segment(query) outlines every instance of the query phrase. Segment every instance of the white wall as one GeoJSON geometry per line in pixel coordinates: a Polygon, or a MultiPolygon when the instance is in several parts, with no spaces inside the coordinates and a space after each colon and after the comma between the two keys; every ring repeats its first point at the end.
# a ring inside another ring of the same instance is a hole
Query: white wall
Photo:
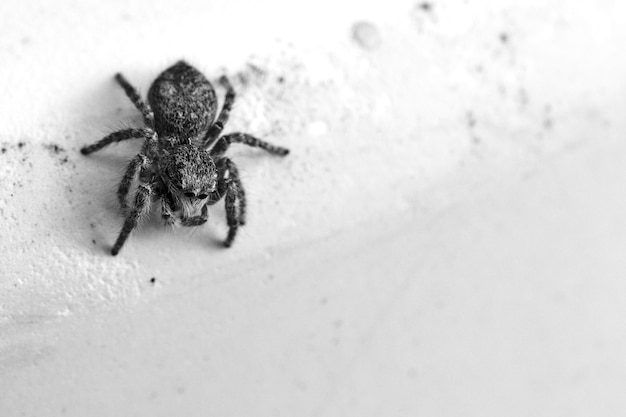
{"type": "Polygon", "coordinates": [[[626,342],[625,219],[626,79],[624,6],[617,1],[475,1],[391,2],[186,1],[181,5],[161,0],[56,2],[4,0],[0,7],[0,416],[112,415],[189,416],[350,416],[621,415],[626,406],[626,342]],[[139,143],[119,144],[85,158],[77,150],[118,128],[141,125],[140,117],[111,76],[120,70],[144,92],[160,71],[183,56],[213,79],[226,72],[234,82],[239,97],[226,130],[250,132],[293,150],[284,160],[241,147],[231,153],[243,173],[250,200],[248,223],[231,250],[216,245],[226,232],[223,208],[213,208],[208,226],[197,230],[164,230],[155,218],[136,231],[117,258],[108,254],[123,220],[117,210],[114,191],[126,163],[139,149],[139,143]]]}

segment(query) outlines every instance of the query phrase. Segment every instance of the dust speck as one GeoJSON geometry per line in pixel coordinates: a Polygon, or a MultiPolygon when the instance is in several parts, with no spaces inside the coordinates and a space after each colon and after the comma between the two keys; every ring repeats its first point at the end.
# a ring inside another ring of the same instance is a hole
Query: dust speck
{"type": "Polygon", "coordinates": [[[471,129],[475,127],[477,123],[476,117],[473,112],[470,111],[466,113],[466,120],[467,126],[471,129]]]}
{"type": "Polygon", "coordinates": [[[237,81],[241,86],[245,87],[256,84],[257,85],[264,83],[266,81],[268,74],[267,70],[252,62],[247,62],[245,69],[233,75],[237,81]]]}
{"type": "Polygon", "coordinates": [[[52,153],[57,154],[58,154],[65,151],[62,147],[56,144],[49,144],[43,146],[52,153]]]}
{"type": "Polygon", "coordinates": [[[543,120],[542,123],[544,130],[550,130],[553,128],[554,124],[554,120],[552,114],[552,109],[550,106],[546,106],[544,110],[543,120]]]}
{"type": "Polygon", "coordinates": [[[422,2],[418,4],[417,7],[424,12],[428,13],[432,12],[433,8],[433,4],[429,2],[422,2]]]}
{"type": "Polygon", "coordinates": [[[382,39],[379,31],[377,27],[370,22],[362,21],[354,24],[352,28],[352,38],[358,45],[367,50],[373,50],[379,48],[382,42],[382,39]]]}

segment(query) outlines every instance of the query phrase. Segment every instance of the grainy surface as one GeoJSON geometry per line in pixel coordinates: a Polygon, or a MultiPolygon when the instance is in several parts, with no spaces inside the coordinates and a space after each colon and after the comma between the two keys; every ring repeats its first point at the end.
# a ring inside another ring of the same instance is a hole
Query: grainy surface
{"type": "Polygon", "coordinates": [[[190,1],[175,9],[166,1],[104,2],[20,2],[11,0],[0,3],[0,115],[0,253],[0,415],[368,416],[441,415],[452,416],[621,415],[624,405],[624,249],[626,100],[624,7],[620,1],[525,2],[486,0],[479,2],[310,2],[190,1]],[[220,98],[219,75],[228,74],[238,94],[226,132],[247,131],[292,149],[292,154],[277,164],[246,148],[233,153],[248,189],[249,218],[234,247],[226,252],[217,245],[227,228],[222,211],[212,209],[207,226],[193,234],[183,230],[167,233],[149,219],[116,259],[107,255],[121,224],[114,189],[129,158],[140,145],[126,142],[86,159],[77,150],[115,130],[140,124],[141,117],[111,78],[120,70],[144,93],[160,71],[183,57],[210,77],[220,98]]]}

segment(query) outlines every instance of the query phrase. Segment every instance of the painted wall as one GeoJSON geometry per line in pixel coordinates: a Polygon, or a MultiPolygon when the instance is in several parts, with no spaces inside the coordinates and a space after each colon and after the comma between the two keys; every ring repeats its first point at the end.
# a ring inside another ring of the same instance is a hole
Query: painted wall
{"type": "Polygon", "coordinates": [[[2,416],[108,416],[112,415],[189,416],[435,416],[620,415],[626,407],[626,328],[625,193],[626,81],[624,4],[617,1],[362,1],[358,2],[218,1],[22,1],[5,0],[0,5],[0,410],[2,416]],[[248,222],[231,250],[218,246],[227,229],[222,206],[213,208],[207,226],[193,230],[165,230],[155,216],[145,221],[115,259],[108,254],[123,222],[114,194],[126,163],[139,151],[140,142],[119,144],[86,158],[77,151],[116,129],[142,125],[140,116],[111,77],[119,70],[145,93],[158,72],[183,57],[214,80],[227,73],[239,94],[226,131],[246,131],[293,150],[286,159],[275,158],[249,148],[233,146],[231,155],[241,169],[249,199],[248,222]]]}

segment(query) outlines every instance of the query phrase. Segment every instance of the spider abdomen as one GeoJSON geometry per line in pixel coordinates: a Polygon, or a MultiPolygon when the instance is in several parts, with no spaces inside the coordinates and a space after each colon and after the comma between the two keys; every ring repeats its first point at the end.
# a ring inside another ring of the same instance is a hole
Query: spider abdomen
{"type": "Polygon", "coordinates": [[[217,98],[214,88],[205,76],[193,67],[183,61],[179,62],[162,72],[153,83],[148,92],[148,101],[154,113],[155,127],[159,135],[176,137],[182,140],[197,137],[202,133],[206,131],[215,118],[217,111],[217,98]]]}

